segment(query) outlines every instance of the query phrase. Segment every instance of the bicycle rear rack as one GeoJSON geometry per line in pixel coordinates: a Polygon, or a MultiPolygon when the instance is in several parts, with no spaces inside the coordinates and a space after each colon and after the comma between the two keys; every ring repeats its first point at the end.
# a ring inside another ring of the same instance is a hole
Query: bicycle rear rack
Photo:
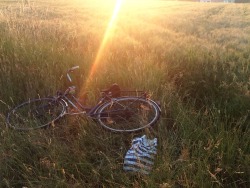
{"type": "Polygon", "coordinates": [[[128,97],[132,96],[139,97],[148,98],[149,96],[149,94],[148,93],[144,91],[130,90],[122,90],[121,93],[122,98],[123,97],[127,96],[128,97]]]}

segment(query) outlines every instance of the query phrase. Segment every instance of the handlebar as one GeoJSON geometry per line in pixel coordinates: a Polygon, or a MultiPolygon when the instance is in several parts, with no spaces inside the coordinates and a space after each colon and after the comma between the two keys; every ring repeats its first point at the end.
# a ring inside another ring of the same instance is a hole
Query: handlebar
{"type": "Polygon", "coordinates": [[[75,66],[71,68],[67,71],[70,72],[71,72],[76,69],[79,69],[79,66],[75,66]]]}
{"type": "Polygon", "coordinates": [[[70,82],[72,82],[72,80],[69,73],[73,72],[74,70],[79,69],[79,66],[75,66],[71,68],[67,71],[67,77],[70,82]]]}

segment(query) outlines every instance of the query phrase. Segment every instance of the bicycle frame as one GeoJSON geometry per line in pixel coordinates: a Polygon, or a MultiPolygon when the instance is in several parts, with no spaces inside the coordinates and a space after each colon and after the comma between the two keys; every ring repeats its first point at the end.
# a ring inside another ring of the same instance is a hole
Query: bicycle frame
{"type": "MultiPolygon", "coordinates": [[[[87,107],[81,104],[78,99],[74,95],[76,87],[75,86],[71,86],[67,88],[63,94],[58,94],[56,98],[60,100],[65,104],[66,108],[64,115],[76,115],[83,114],[85,115],[93,118],[97,109],[103,104],[106,103],[104,102],[112,99],[106,95],[99,99],[98,104],[92,107],[87,107]],[[78,112],[69,112],[70,109],[72,109],[76,110],[78,112]],[[70,107],[71,105],[71,108],[70,107]]],[[[72,83],[72,78],[70,77],[70,73],[79,68],[79,66],[74,66],[76,67],[73,67],[67,71],[67,77],[70,83],[71,81],[72,83]]]]}
{"type": "MultiPolygon", "coordinates": [[[[110,101],[116,98],[112,98],[112,95],[105,91],[102,92],[103,96],[101,97],[96,105],[92,107],[87,107],[81,104],[78,99],[74,95],[76,87],[75,86],[71,86],[67,88],[63,94],[62,93],[57,96],[56,98],[60,100],[65,104],[66,108],[64,115],[68,114],[69,115],[76,115],[83,114],[89,117],[93,118],[97,115],[96,111],[97,113],[98,108],[102,106],[105,103],[110,101]],[[75,112],[69,112],[70,108],[71,105],[71,109],[73,109],[77,111],[75,112]]],[[[79,68],[79,66],[75,66],[68,70],[67,75],[68,80],[71,82],[72,82],[72,80],[70,76],[70,73],[79,68]]],[[[149,101],[153,102],[158,108],[160,112],[161,111],[159,105],[155,102],[151,100],[149,101]]],[[[147,94],[144,92],[141,98],[147,98],[147,94]]],[[[131,91],[126,91],[129,92],[133,92],[131,91]]],[[[141,92],[143,91],[139,91],[137,92],[141,92]]]]}
{"type": "Polygon", "coordinates": [[[94,115],[96,111],[108,98],[106,97],[102,97],[96,105],[92,107],[87,107],[81,104],[77,98],[72,94],[66,95],[59,96],[59,100],[63,101],[66,107],[66,111],[64,115],[68,114],[69,115],[76,115],[83,114],[90,117],[94,117],[94,115]],[[75,112],[69,112],[70,109],[73,109],[77,111],[75,112]]]}

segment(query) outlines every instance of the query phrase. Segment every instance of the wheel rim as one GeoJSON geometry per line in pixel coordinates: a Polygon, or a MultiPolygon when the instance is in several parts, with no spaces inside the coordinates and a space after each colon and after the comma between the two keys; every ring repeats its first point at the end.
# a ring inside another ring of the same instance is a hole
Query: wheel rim
{"type": "Polygon", "coordinates": [[[150,101],[142,98],[121,98],[114,102],[105,104],[100,108],[98,116],[98,120],[101,125],[110,130],[118,132],[131,132],[140,130],[150,126],[155,122],[156,122],[159,116],[159,112],[157,107],[150,101]]]}
{"type": "Polygon", "coordinates": [[[43,98],[41,99],[36,99],[28,101],[19,105],[12,110],[8,115],[7,122],[10,127],[19,130],[30,130],[39,128],[44,127],[50,124],[55,121],[62,116],[63,116],[65,110],[65,106],[63,105],[61,101],[55,101],[54,99],[50,98],[43,98]]]}

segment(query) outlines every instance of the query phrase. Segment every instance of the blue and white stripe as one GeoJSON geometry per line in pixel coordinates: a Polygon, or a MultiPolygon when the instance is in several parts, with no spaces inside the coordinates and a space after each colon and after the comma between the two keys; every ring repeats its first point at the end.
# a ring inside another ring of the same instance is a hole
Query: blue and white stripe
{"type": "Polygon", "coordinates": [[[132,145],[130,149],[127,152],[125,156],[123,169],[126,171],[130,171],[139,172],[145,174],[149,174],[152,169],[154,162],[155,156],[157,152],[157,138],[155,138],[151,140],[146,138],[146,135],[141,136],[143,137],[136,138],[132,140],[132,145]]]}

